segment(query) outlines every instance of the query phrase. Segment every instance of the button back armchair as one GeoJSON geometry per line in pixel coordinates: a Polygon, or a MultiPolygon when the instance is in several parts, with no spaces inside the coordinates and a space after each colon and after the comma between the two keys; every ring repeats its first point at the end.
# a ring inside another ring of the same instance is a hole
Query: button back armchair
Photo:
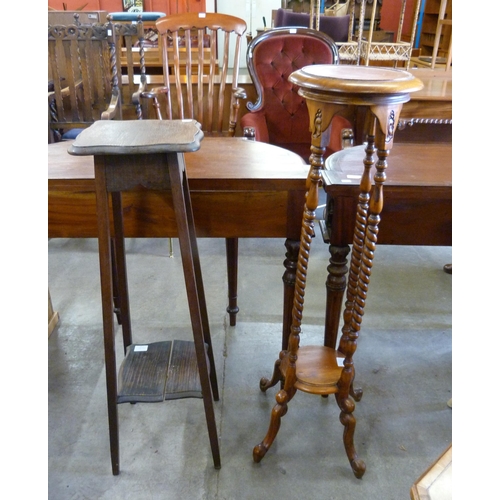
{"type": "MultiPolygon", "coordinates": [[[[246,106],[249,112],[242,116],[241,123],[245,136],[285,148],[298,154],[308,163],[310,152],[309,115],[305,99],[298,95],[297,87],[288,81],[289,74],[305,66],[316,64],[339,64],[338,50],[333,40],[322,32],[303,27],[291,28],[287,27],[267,31],[253,39],[248,46],[247,55],[247,66],[257,92],[257,99],[255,103],[248,102],[246,106]]],[[[342,149],[342,129],[352,129],[351,121],[341,116],[336,116],[332,122],[330,138],[326,149],[325,158],[334,152],[342,149]]]]}

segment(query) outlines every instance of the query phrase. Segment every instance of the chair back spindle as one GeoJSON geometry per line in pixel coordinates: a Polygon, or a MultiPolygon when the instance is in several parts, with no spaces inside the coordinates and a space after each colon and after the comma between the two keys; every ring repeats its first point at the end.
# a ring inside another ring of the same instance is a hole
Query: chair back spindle
{"type": "MultiPolygon", "coordinates": [[[[267,31],[257,36],[250,42],[247,52],[247,66],[256,90],[257,97],[255,103],[247,102],[246,107],[250,111],[242,116],[241,123],[245,136],[285,148],[297,153],[308,162],[310,154],[309,112],[306,101],[298,92],[298,87],[288,80],[289,75],[305,66],[319,64],[328,64],[337,65],[339,61],[339,52],[334,40],[323,32],[300,27],[283,27],[267,31]]],[[[341,149],[343,130],[352,128],[352,122],[348,117],[336,116],[332,123],[329,141],[327,147],[326,156],[341,149]]]]}
{"type": "MultiPolygon", "coordinates": [[[[166,119],[194,119],[201,123],[203,131],[210,135],[234,135],[239,107],[239,99],[245,97],[244,90],[238,87],[239,65],[239,56],[241,48],[241,39],[246,30],[246,22],[234,16],[212,13],[188,13],[163,17],[156,22],[161,42],[164,73],[164,90],[156,95],[156,100],[162,92],[165,96],[166,119]],[[224,117],[229,105],[229,122],[224,124],[224,117]],[[230,69],[230,54],[234,51],[233,67],[230,69]],[[231,87],[230,98],[227,94],[226,87],[230,83],[231,87]]],[[[157,117],[162,118],[159,111],[157,117]]]]}
{"type": "Polygon", "coordinates": [[[48,26],[49,78],[53,84],[53,92],[49,94],[49,99],[53,100],[57,109],[58,122],[63,122],[67,128],[78,127],[89,124],[100,118],[100,114],[105,108],[109,102],[111,93],[110,66],[110,55],[108,43],[107,26],[103,24],[87,25],[48,26]]]}
{"type": "Polygon", "coordinates": [[[48,76],[49,142],[75,137],[63,136],[73,129],[73,134],[100,119],[141,118],[140,94],[146,90],[146,80],[144,57],[144,38],[143,25],[141,19],[136,23],[114,23],[109,15],[107,23],[80,24],[76,15],[75,23],[70,25],[48,25],[48,76]],[[138,65],[140,69],[139,84],[134,83],[134,69],[138,65]],[[139,54],[139,61],[134,59],[136,50],[139,54]]]}

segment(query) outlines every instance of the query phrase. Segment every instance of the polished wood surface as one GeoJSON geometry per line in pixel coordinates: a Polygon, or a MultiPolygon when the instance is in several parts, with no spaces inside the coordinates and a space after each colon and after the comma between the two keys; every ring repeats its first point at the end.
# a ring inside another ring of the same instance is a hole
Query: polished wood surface
{"type": "MultiPolygon", "coordinates": [[[[380,225],[378,244],[415,245],[451,245],[452,237],[451,219],[452,215],[452,145],[448,143],[424,144],[412,144],[396,143],[391,151],[391,161],[395,166],[386,180],[384,192],[384,215],[380,225]]],[[[359,180],[363,169],[362,162],[365,155],[364,145],[340,151],[326,160],[325,169],[322,173],[323,185],[328,197],[328,204],[325,214],[329,243],[334,246],[345,246],[352,243],[353,238],[359,180]]]]}
{"type": "MultiPolygon", "coordinates": [[[[231,238],[285,238],[286,254],[284,262],[284,306],[283,337],[289,332],[297,256],[301,225],[300,219],[304,203],[305,181],[309,168],[298,155],[281,148],[240,138],[223,138],[205,137],[198,152],[185,154],[186,168],[188,175],[197,236],[231,238]]],[[[70,155],[66,152],[72,142],[62,142],[48,145],[48,236],[54,238],[97,237],[97,227],[94,170],[91,157],[70,155]]],[[[178,233],[170,193],[139,189],[122,193],[124,233],[126,237],[176,237],[178,233]]],[[[236,295],[236,284],[230,280],[228,294],[230,306],[236,295]]]]}
{"type": "Polygon", "coordinates": [[[411,100],[435,100],[452,101],[452,71],[447,72],[440,70],[435,70],[414,68],[407,70],[423,83],[423,88],[420,90],[412,94],[411,100]]]}
{"type": "MultiPolygon", "coordinates": [[[[185,154],[197,233],[197,237],[278,237],[300,239],[300,214],[303,206],[305,183],[308,167],[298,155],[274,146],[238,138],[217,138],[205,137],[199,152],[185,154]]],[[[95,213],[95,185],[92,158],[71,156],[67,152],[70,142],[52,144],[48,145],[48,237],[97,237],[97,225],[95,213]]],[[[178,235],[168,194],[138,189],[123,195],[125,236],[130,237],[174,237],[178,235]]]]}
{"type": "MultiPolygon", "coordinates": [[[[391,151],[390,161],[393,165],[384,186],[384,213],[379,225],[378,244],[447,246],[452,244],[452,145],[448,143],[434,144],[396,143],[391,151]]],[[[324,241],[328,243],[331,256],[328,268],[325,328],[325,345],[335,346],[341,318],[341,310],[346,287],[347,257],[354,239],[354,226],[357,214],[359,183],[363,168],[362,162],[365,155],[365,146],[357,146],[337,153],[326,160],[326,170],[322,171],[323,186],[327,194],[327,206],[325,210],[325,219],[321,224],[324,241]]]]}
{"type": "MultiPolygon", "coordinates": [[[[391,151],[391,158],[397,165],[388,177],[385,183],[387,195],[388,186],[439,186],[452,187],[452,146],[447,143],[423,144],[408,144],[402,143],[395,145],[391,151]]],[[[365,155],[365,146],[357,146],[342,150],[329,157],[325,163],[325,169],[322,173],[325,189],[329,193],[335,194],[339,188],[351,186],[356,187],[363,170],[362,162],[365,155]]]]}
{"type": "Polygon", "coordinates": [[[355,371],[353,357],[356,350],[369,285],[383,204],[386,170],[402,105],[410,100],[409,94],[422,88],[423,84],[408,72],[364,66],[313,65],[305,67],[291,74],[289,80],[299,86],[299,94],[306,99],[309,112],[309,126],[311,133],[311,167],[307,180],[308,190],[304,207],[292,313],[292,322],[287,343],[285,338],[271,377],[261,379],[260,388],[263,392],[280,383],[267,432],[263,440],[254,447],[253,456],[255,462],[260,462],[274,442],[281,425],[281,419],[288,413],[288,406],[298,390],[317,395],[334,394],[340,410],[339,418],[344,427],[343,442],[349,463],[355,476],[360,479],[366,471],[366,464],[358,457],[354,443],[356,420],[354,416],[355,402],[360,400],[363,392],[354,388],[355,371]],[[310,249],[314,233],[314,222],[325,152],[323,133],[328,129],[334,116],[353,106],[363,106],[367,108],[365,128],[367,145],[359,180],[352,255],[349,267],[343,263],[349,275],[345,306],[343,314],[344,324],[338,346],[335,338],[331,344],[300,346],[302,317],[310,249]],[[375,170],[372,183],[372,166],[375,170]]]}
{"type": "Polygon", "coordinates": [[[422,89],[412,94],[410,101],[403,106],[401,117],[403,124],[407,121],[414,119],[427,120],[428,123],[437,123],[445,121],[450,122],[452,119],[452,73],[448,72],[436,70],[418,69],[413,69],[409,71],[415,76],[421,80],[424,85],[422,89]]]}
{"type": "Polygon", "coordinates": [[[221,466],[219,443],[213,401],[219,399],[219,395],[211,337],[192,209],[183,153],[199,150],[203,133],[195,120],[164,121],[152,120],[128,121],[113,121],[101,120],[81,132],[68,151],[73,155],[93,155],[98,229],[99,257],[109,433],[112,469],[114,476],[120,472],[118,403],[150,402],[190,397],[201,391],[214,464],[217,469],[221,466]],[[178,230],[188,305],[190,314],[193,338],[191,342],[164,340],[160,342],[133,344],[123,228],[121,193],[133,189],[139,185],[145,188],[171,192],[173,209],[178,230]],[[116,286],[119,292],[121,325],[126,355],[118,371],[115,343],[114,298],[116,286]],[[193,383],[198,378],[200,385],[193,383]]]}

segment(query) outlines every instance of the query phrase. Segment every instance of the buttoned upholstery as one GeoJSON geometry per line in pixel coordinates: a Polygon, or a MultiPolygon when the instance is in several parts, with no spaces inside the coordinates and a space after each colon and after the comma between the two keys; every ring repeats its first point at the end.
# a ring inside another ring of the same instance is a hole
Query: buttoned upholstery
{"type": "MultiPolygon", "coordinates": [[[[257,102],[247,104],[248,113],[243,116],[241,122],[243,129],[252,129],[255,134],[255,140],[266,142],[288,149],[297,153],[307,161],[310,153],[311,134],[309,130],[309,116],[305,100],[298,93],[298,88],[287,80],[291,73],[308,65],[319,64],[338,64],[338,51],[332,39],[322,33],[308,28],[282,28],[265,32],[251,41],[247,53],[247,65],[257,91],[257,102]]],[[[326,152],[326,156],[342,148],[340,130],[344,128],[351,128],[351,124],[344,118],[336,117],[332,129],[331,139],[326,152]]]]}

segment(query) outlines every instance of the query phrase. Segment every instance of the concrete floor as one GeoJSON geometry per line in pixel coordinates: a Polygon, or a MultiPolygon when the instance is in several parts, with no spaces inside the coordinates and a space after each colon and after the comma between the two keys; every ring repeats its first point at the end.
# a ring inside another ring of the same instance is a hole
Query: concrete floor
{"type": "MultiPolygon", "coordinates": [[[[226,277],[224,240],[202,239],[199,244],[221,395],[215,409],[221,445],[222,469],[214,470],[201,399],[192,399],[155,404],[119,405],[121,474],[113,477],[109,453],[97,247],[95,239],[54,239],[49,241],[48,274],[52,302],[61,319],[48,341],[48,499],[218,499],[231,500],[275,498],[303,499],[408,500],[411,485],[444,450],[452,440],[452,410],[446,405],[452,394],[452,277],[442,271],[443,264],[453,261],[451,247],[378,247],[356,358],[356,382],[365,392],[355,411],[357,425],[354,439],[359,454],[368,467],[362,481],[354,477],[344,452],[338,408],[334,398],[325,399],[298,392],[292,401],[275,443],[259,465],[252,462],[252,449],[265,435],[277,388],[262,394],[257,386],[261,377],[270,375],[280,349],[284,247],[282,240],[240,240],[239,307],[237,327],[230,327],[226,313],[226,277]]],[[[129,283],[135,341],[146,342],[166,338],[190,338],[189,321],[178,247],[175,240],[175,258],[168,258],[168,240],[136,239],[127,240],[129,283]]],[[[328,247],[317,237],[312,246],[303,318],[303,344],[322,342],[328,247]]],[[[120,331],[117,332],[118,353],[122,352],[120,331]]]]}

